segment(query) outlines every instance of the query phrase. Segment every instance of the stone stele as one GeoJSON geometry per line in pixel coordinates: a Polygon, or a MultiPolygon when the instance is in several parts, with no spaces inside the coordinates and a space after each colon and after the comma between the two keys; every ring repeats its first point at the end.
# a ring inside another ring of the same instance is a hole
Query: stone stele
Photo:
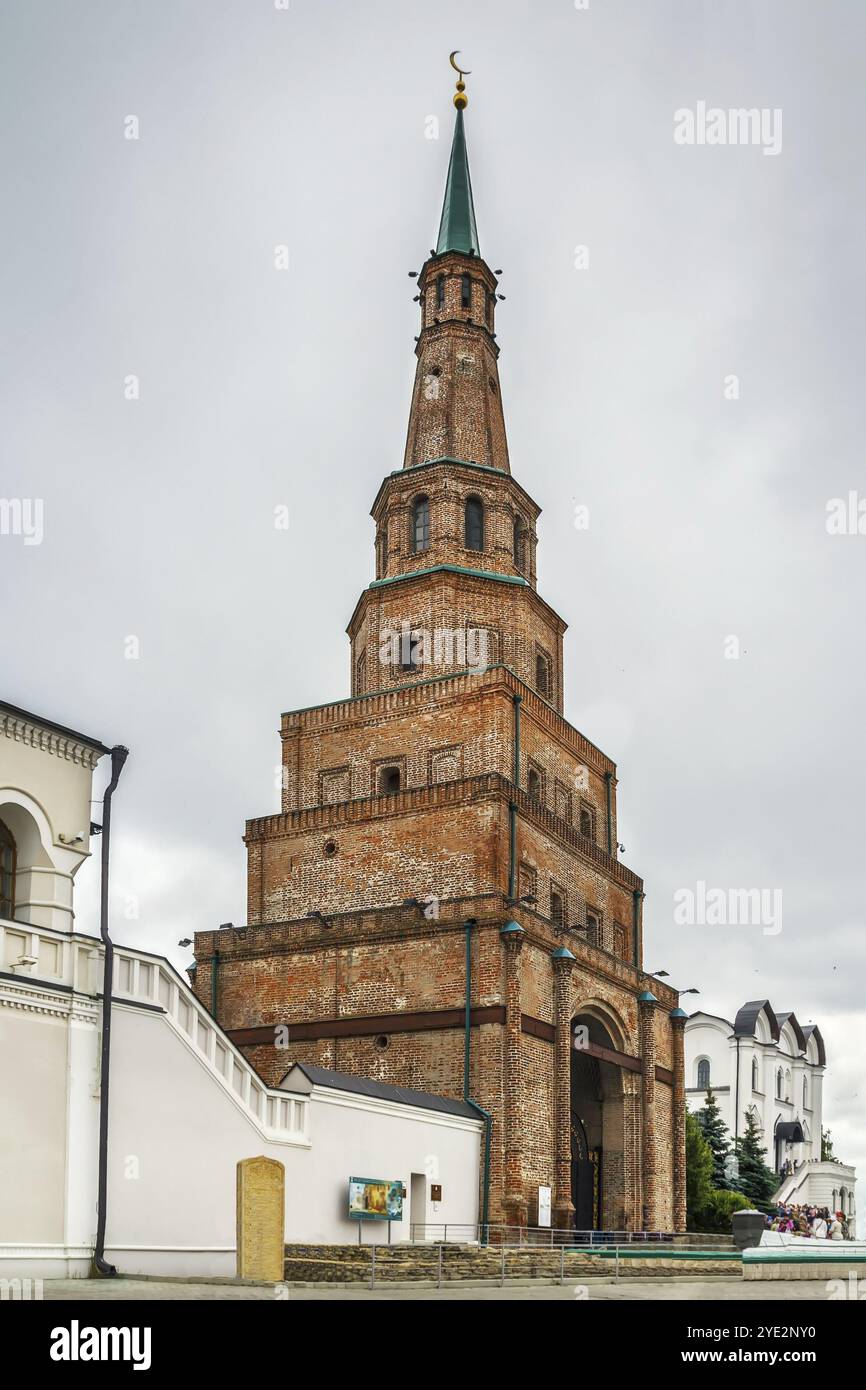
{"type": "Polygon", "coordinates": [[[282,1280],[284,1272],[284,1242],[285,1171],[282,1162],[259,1155],[239,1161],[237,1165],[237,1277],[277,1282],[282,1280]]]}

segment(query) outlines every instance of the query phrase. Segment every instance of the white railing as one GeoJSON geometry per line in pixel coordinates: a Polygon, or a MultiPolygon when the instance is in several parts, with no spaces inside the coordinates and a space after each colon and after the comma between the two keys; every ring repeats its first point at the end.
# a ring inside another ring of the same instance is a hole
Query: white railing
{"type": "Polygon", "coordinates": [[[827,1205],[832,1201],[831,1186],[837,1190],[836,1207],[839,1205],[838,1189],[846,1187],[847,1217],[853,1218],[855,1209],[853,1199],[855,1171],[844,1164],[831,1160],[813,1158],[801,1162],[793,1172],[784,1177],[772,1199],[773,1203],[789,1204],[796,1201],[801,1188],[812,1185],[821,1179],[825,1180],[826,1193],[810,1193],[809,1201],[821,1205],[827,1205]]]}
{"type": "MultiPolygon", "coordinates": [[[[161,1012],[168,1023],[193,1050],[237,1106],[243,1110],[267,1140],[309,1144],[309,1099],[267,1087],[174,968],[163,958],[141,951],[115,946],[112,997],[117,1004],[144,1005],[161,1012]]],[[[52,986],[95,999],[102,993],[103,949],[100,939],[77,935],[73,936],[25,923],[0,921],[0,972],[14,977],[15,985],[50,990],[52,986]]]]}

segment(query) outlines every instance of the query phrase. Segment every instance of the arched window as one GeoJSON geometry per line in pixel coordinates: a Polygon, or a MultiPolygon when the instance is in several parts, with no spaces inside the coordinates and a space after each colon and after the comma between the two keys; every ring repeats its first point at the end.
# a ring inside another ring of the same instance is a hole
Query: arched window
{"type": "Polygon", "coordinates": [[[790,1070],[786,1070],[785,1076],[784,1099],[789,1102],[792,1100],[791,1074],[790,1070]]]}
{"type": "Polygon", "coordinates": [[[540,652],[536,657],[536,689],[541,696],[546,699],[550,699],[550,690],[551,686],[550,675],[550,663],[548,658],[540,652]]]}
{"type": "Polygon", "coordinates": [[[516,569],[525,570],[526,534],[525,524],[520,516],[516,514],[513,524],[513,559],[516,569]]]}
{"type": "Polygon", "coordinates": [[[759,1091],[759,1068],[757,1058],[752,1058],[752,1091],[759,1091]]]}
{"type": "Polygon", "coordinates": [[[781,1066],[777,1071],[776,1076],[776,1099],[783,1099],[784,1075],[781,1066]]]}
{"type": "Polygon", "coordinates": [[[392,794],[400,791],[401,785],[401,775],[399,767],[382,767],[379,773],[379,792],[382,794],[392,794]]]}
{"type": "Polygon", "coordinates": [[[484,507],[480,499],[476,497],[468,497],[465,503],[464,531],[466,548],[475,551],[484,551],[484,507]]]}
{"type": "Polygon", "coordinates": [[[588,943],[595,946],[599,945],[599,919],[594,913],[587,912],[586,922],[587,924],[586,938],[588,943]]]}
{"type": "Polygon", "coordinates": [[[466,309],[471,308],[471,277],[467,274],[463,274],[461,278],[461,308],[466,309]]]}
{"type": "Polygon", "coordinates": [[[12,920],[14,917],[15,895],[16,846],[14,838],[5,823],[0,820],[0,919],[12,920]]]}
{"type": "Polygon", "coordinates": [[[802,1104],[804,1109],[808,1108],[808,1094],[807,1077],[804,1075],[802,1083],[802,1104]]]}
{"type": "Polygon", "coordinates": [[[551,921],[554,925],[561,926],[564,921],[564,908],[562,896],[555,891],[551,891],[550,898],[550,917],[551,921]]]}
{"type": "Polygon", "coordinates": [[[594,839],[593,828],[593,818],[591,808],[582,803],[580,807],[579,816],[579,830],[581,835],[589,839],[594,839]]]}
{"type": "Polygon", "coordinates": [[[541,800],[541,781],[538,772],[534,769],[530,769],[528,773],[527,782],[527,789],[529,796],[535,800],[541,800]]]}
{"type": "Polygon", "coordinates": [[[430,544],[430,515],[429,498],[424,494],[415,499],[413,504],[412,517],[411,550],[416,553],[426,550],[430,544]]]}
{"type": "Polygon", "coordinates": [[[436,282],[437,308],[442,309],[445,305],[445,279],[444,275],[439,275],[436,282]]]}
{"type": "Polygon", "coordinates": [[[710,1061],[705,1058],[698,1061],[697,1072],[697,1084],[699,1089],[706,1090],[710,1087],[710,1061]]]}

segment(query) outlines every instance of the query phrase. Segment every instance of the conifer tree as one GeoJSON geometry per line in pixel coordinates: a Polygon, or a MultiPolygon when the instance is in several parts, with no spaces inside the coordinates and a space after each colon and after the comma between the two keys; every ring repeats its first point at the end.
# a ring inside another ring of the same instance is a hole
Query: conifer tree
{"type": "Polygon", "coordinates": [[[712,1195],[712,1182],[713,1160],[712,1153],[704,1138],[700,1127],[694,1115],[686,1109],[685,1123],[687,1226],[689,1230],[701,1230],[701,1220],[712,1195]]]}
{"type": "Polygon", "coordinates": [[[779,1185],[779,1179],[765,1161],[766,1152],[762,1145],[754,1114],[749,1109],[745,1113],[746,1128],[742,1137],[737,1140],[735,1146],[739,1169],[737,1183],[738,1189],[749,1198],[757,1209],[768,1210],[773,1196],[779,1185]]]}
{"type": "Polygon", "coordinates": [[[711,1151],[713,1159],[712,1186],[717,1190],[729,1189],[731,1185],[726,1173],[726,1164],[731,1152],[729,1135],[711,1087],[708,1087],[705,1104],[695,1115],[703,1136],[711,1151]]]}
{"type": "Polygon", "coordinates": [[[821,1161],[837,1161],[833,1149],[833,1143],[831,1130],[822,1128],[821,1137],[821,1161]]]}

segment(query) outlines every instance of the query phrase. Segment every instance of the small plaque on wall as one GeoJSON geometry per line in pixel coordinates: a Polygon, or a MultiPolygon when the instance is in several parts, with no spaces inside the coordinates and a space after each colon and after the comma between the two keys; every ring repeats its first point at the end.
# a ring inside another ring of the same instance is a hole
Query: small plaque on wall
{"type": "Polygon", "coordinates": [[[537,1223],[539,1227],[551,1227],[551,1187],[546,1185],[538,1186],[538,1214],[537,1223]]]}
{"type": "Polygon", "coordinates": [[[434,1202],[440,1202],[442,1199],[442,1188],[440,1184],[431,1184],[431,1200],[434,1202]]]}

